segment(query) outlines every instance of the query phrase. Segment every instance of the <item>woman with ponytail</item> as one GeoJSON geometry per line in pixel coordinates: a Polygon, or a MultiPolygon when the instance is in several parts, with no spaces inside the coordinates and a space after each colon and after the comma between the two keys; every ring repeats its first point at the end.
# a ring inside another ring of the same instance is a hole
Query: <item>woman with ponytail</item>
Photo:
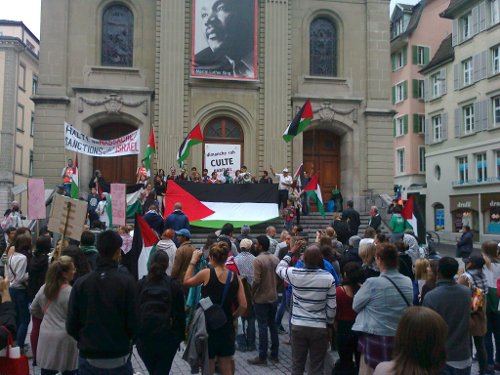
{"type": "Polygon", "coordinates": [[[238,317],[242,312],[246,310],[247,303],[241,281],[237,275],[226,269],[225,265],[230,249],[227,243],[222,240],[211,245],[209,252],[209,260],[211,267],[202,270],[193,276],[193,272],[203,253],[199,250],[194,251],[185,275],[184,282],[184,287],[194,287],[202,284],[201,294],[202,298],[210,297],[213,304],[221,305],[227,319],[226,323],[221,327],[217,329],[212,329],[207,326],[208,336],[208,349],[210,373],[214,375],[215,369],[215,360],[217,360],[221,375],[230,375],[234,374],[234,365],[233,356],[235,352],[235,334],[233,322],[233,318],[238,317]],[[224,289],[227,282],[229,282],[226,298],[223,300],[224,289]],[[238,308],[233,312],[232,306],[237,304],[238,308]]]}
{"type": "Polygon", "coordinates": [[[169,375],[172,363],[180,343],[184,339],[185,325],[184,295],[180,285],[166,274],[169,263],[169,257],[164,251],[158,251],[152,256],[148,275],[139,280],[138,289],[139,315],[139,330],[136,342],[137,349],[150,375],[169,375]]]}
{"type": "Polygon", "coordinates": [[[67,334],[65,326],[67,317],[68,305],[71,289],[70,283],[73,279],[76,270],[72,258],[68,256],[61,256],[51,264],[48,269],[45,282],[36,295],[30,309],[33,316],[43,320],[40,329],[36,356],[37,360],[37,364],[41,367],[41,375],[54,375],[60,372],[63,375],[77,375],[77,364],[78,354],[77,343],[72,337],[67,334]]]}

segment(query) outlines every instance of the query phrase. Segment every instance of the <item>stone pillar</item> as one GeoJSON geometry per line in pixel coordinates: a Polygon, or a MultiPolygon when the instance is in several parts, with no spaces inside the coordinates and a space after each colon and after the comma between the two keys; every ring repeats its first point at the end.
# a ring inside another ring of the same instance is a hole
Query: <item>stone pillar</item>
{"type": "Polygon", "coordinates": [[[0,211],[3,213],[7,208],[12,199],[11,190],[14,184],[15,141],[16,123],[17,97],[18,84],[17,79],[19,62],[17,47],[4,49],[5,63],[4,67],[3,84],[4,88],[3,97],[0,97],[3,103],[3,108],[0,127],[0,211]]]}
{"type": "Polygon", "coordinates": [[[184,138],[191,129],[191,124],[184,119],[185,99],[185,70],[188,65],[186,58],[186,48],[188,48],[189,37],[186,15],[190,6],[190,1],[178,0],[171,1],[161,1],[161,26],[159,31],[160,35],[160,64],[156,79],[159,80],[159,97],[155,99],[159,104],[158,139],[158,160],[160,167],[165,168],[168,175],[170,166],[175,165],[178,148],[184,138]],[[173,147],[166,147],[166,145],[173,145],[173,147]]]}
{"type": "Polygon", "coordinates": [[[282,140],[282,134],[290,119],[290,87],[291,60],[289,0],[266,0],[264,13],[265,21],[265,30],[264,43],[265,47],[264,66],[264,154],[264,166],[266,170],[271,163],[277,172],[285,167],[291,168],[290,147],[282,140]]]}

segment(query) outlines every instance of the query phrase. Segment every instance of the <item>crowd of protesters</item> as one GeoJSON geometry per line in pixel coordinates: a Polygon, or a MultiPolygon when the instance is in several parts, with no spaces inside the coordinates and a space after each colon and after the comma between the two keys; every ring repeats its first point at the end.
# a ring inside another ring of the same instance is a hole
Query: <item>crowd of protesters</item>
{"type": "Polygon", "coordinates": [[[31,231],[23,227],[6,229],[4,278],[0,279],[0,323],[7,331],[0,330],[0,348],[6,345],[6,332],[10,332],[23,352],[32,352],[34,363],[42,369],[42,375],[63,374],[132,374],[131,353],[134,344],[150,374],[168,374],[181,342],[185,341],[183,356],[194,372],[230,374],[238,373],[234,359],[235,350],[255,352],[255,356],[248,360],[250,366],[263,366],[280,361],[279,334],[288,334],[292,352],[292,374],[322,374],[329,349],[338,351],[339,358],[334,367],[334,374],[447,374],[470,374],[473,356],[478,362],[480,374],[492,374],[500,369],[500,322],[499,299],[500,256],[498,242],[483,242],[480,253],[463,258],[463,270],[455,258],[427,259],[414,249],[408,231],[394,243],[370,226],[358,237],[358,215],[349,202],[342,215],[336,215],[330,227],[318,228],[315,238],[309,238],[298,224],[277,236],[276,228],[269,226],[264,235],[252,236],[250,226],[243,226],[238,236],[231,223],[208,235],[203,249],[196,249],[191,242],[189,223],[178,206],[162,227],[161,238],[148,262],[149,274],[138,281],[133,265],[124,261],[132,247],[130,229],[122,226],[117,230],[85,230],[79,241],[54,241],[49,232],[41,231],[33,246],[31,231]],[[30,319],[32,323],[30,345],[25,344],[30,319]]]}

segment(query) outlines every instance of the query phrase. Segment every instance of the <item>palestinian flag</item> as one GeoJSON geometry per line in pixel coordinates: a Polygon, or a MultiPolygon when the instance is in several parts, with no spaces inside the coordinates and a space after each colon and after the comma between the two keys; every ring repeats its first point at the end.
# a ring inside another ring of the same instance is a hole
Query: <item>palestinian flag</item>
{"type": "Polygon", "coordinates": [[[142,160],[147,171],[151,171],[151,163],[152,157],[156,152],[156,147],[155,143],[154,132],[152,128],[151,130],[148,143],[148,144],[145,151],[144,157],[142,160]]]}
{"type": "Polygon", "coordinates": [[[412,227],[416,238],[417,238],[419,243],[425,243],[425,227],[424,223],[423,218],[420,213],[417,206],[414,201],[414,196],[410,195],[404,205],[401,215],[412,227]]]}
{"type": "Polygon", "coordinates": [[[129,271],[132,275],[138,279],[140,279],[148,273],[148,263],[151,252],[154,250],[159,239],[156,233],[152,230],[144,219],[139,214],[135,214],[135,222],[132,246],[131,250],[127,253],[122,255],[122,263],[129,271]]]}
{"type": "Polygon", "coordinates": [[[304,131],[306,127],[313,118],[313,112],[310,100],[307,100],[304,105],[296,115],[283,134],[283,138],[285,142],[289,142],[297,135],[304,131]]]}
{"type": "Polygon", "coordinates": [[[302,162],[295,172],[293,177],[296,181],[297,179],[298,187],[301,188],[302,188],[302,181],[304,178],[304,167],[302,162]]]}
{"type": "Polygon", "coordinates": [[[308,196],[313,198],[317,205],[319,211],[322,215],[324,219],[325,218],[325,214],[322,196],[321,189],[319,184],[319,180],[318,175],[314,175],[305,187],[304,190],[308,196]]]}
{"type": "Polygon", "coordinates": [[[178,152],[177,157],[177,162],[182,166],[183,161],[187,159],[189,155],[190,148],[194,145],[201,143],[203,140],[203,138],[200,125],[198,123],[191,131],[184,140],[181,145],[178,152]]]}
{"type": "MultiPolygon", "coordinates": [[[[140,199],[143,191],[143,185],[141,184],[127,186],[126,204],[126,217],[130,219],[130,218],[134,218],[135,214],[142,214],[142,203],[140,199]]],[[[107,194],[106,199],[107,200],[106,211],[109,219],[110,227],[113,225],[112,220],[112,209],[111,194],[107,194]]]]}
{"type": "Polygon", "coordinates": [[[71,177],[71,198],[75,199],[79,199],[79,181],[78,160],[78,154],[76,154],[73,169],[73,173],[71,177]]]}
{"type": "Polygon", "coordinates": [[[279,217],[277,184],[203,184],[188,182],[179,184],[169,179],[167,186],[165,201],[165,217],[171,213],[176,202],[182,203],[184,212],[190,221],[190,225],[201,227],[219,229],[226,223],[232,223],[236,229],[244,225],[255,225],[279,217]]]}

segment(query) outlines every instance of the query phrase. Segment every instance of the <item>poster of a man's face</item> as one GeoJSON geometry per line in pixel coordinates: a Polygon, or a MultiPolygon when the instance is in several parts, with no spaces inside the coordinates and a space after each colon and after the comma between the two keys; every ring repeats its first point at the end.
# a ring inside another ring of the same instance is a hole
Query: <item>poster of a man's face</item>
{"type": "Polygon", "coordinates": [[[241,80],[257,80],[257,48],[256,44],[257,16],[257,0],[193,0],[193,32],[192,55],[192,67],[191,72],[192,76],[210,78],[241,80]]]}

